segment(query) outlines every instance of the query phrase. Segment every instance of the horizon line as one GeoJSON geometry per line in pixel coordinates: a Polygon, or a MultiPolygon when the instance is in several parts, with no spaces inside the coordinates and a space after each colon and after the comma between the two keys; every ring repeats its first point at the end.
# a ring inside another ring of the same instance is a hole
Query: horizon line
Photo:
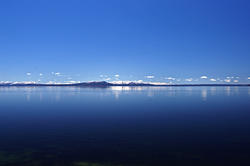
{"type": "Polygon", "coordinates": [[[118,83],[118,82],[97,81],[96,81],[90,81],[86,82],[68,83],[55,83],[57,82],[51,83],[47,83],[27,82],[0,82],[0,86],[78,86],[99,87],[118,86],[250,86],[250,84],[248,83],[182,83],[178,84],[174,83],[152,82],[135,82],[131,81],[131,82],[122,81],[118,83]]]}

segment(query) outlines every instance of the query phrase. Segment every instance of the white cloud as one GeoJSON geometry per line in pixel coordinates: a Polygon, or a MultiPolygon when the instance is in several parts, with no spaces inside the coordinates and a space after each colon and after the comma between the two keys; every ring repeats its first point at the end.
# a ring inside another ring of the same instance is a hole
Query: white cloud
{"type": "Polygon", "coordinates": [[[135,83],[143,83],[143,80],[127,80],[123,81],[119,80],[121,81],[112,81],[112,83],[121,84],[128,84],[132,82],[135,83]]]}
{"type": "Polygon", "coordinates": [[[211,78],[210,81],[215,82],[216,80],[217,79],[211,78]]]}
{"type": "Polygon", "coordinates": [[[6,84],[13,83],[11,81],[0,81],[1,84],[6,84]]]}
{"type": "Polygon", "coordinates": [[[59,72],[51,72],[51,74],[56,76],[60,76],[62,74],[59,72]]]}
{"type": "Polygon", "coordinates": [[[168,77],[164,79],[172,80],[175,80],[177,78],[172,77],[168,77]]]}
{"type": "Polygon", "coordinates": [[[169,83],[161,82],[149,82],[149,84],[158,85],[169,85],[169,83]]]}
{"type": "Polygon", "coordinates": [[[240,82],[238,80],[234,80],[235,84],[236,83],[240,82]]]}
{"type": "Polygon", "coordinates": [[[50,81],[45,84],[54,84],[56,82],[50,81]]]}
{"type": "Polygon", "coordinates": [[[185,79],[185,81],[190,82],[194,79],[191,78],[187,78],[189,79],[185,79]]]}
{"type": "Polygon", "coordinates": [[[113,81],[110,83],[117,84],[128,84],[132,82],[135,82],[133,81],[125,81],[127,80],[123,81],[119,80],[120,81],[113,81]]]}
{"type": "Polygon", "coordinates": [[[26,73],[27,76],[30,76],[32,74],[30,73],[26,73]]]}
{"type": "Polygon", "coordinates": [[[80,81],[67,81],[67,83],[72,83],[72,84],[76,83],[80,83],[80,81]]]}
{"type": "Polygon", "coordinates": [[[121,75],[117,74],[116,73],[115,77],[119,77],[121,75]]]}
{"type": "Polygon", "coordinates": [[[224,81],[228,83],[231,82],[231,79],[225,79],[224,81]]]}
{"type": "Polygon", "coordinates": [[[23,81],[19,82],[14,82],[11,84],[36,84],[36,82],[34,81],[23,81]]]}
{"type": "Polygon", "coordinates": [[[199,78],[203,79],[207,79],[209,77],[206,76],[202,76],[199,78]]]}
{"type": "Polygon", "coordinates": [[[55,73],[54,74],[54,75],[59,76],[62,74],[58,72],[57,72],[55,73]]]}
{"type": "Polygon", "coordinates": [[[137,83],[149,84],[156,85],[167,85],[170,83],[160,82],[144,82],[141,80],[136,80],[132,81],[128,80],[130,81],[113,81],[110,83],[117,84],[122,84],[137,83]]]}
{"type": "Polygon", "coordinates": [[[98,75],[100,76],[98,77],[105,78],[110,76],[101,74],[102,75],[98,75]]]}
{"type": "Polygon", "coordinates": [[[247,78],[250,80],[250,77],[247,78]]]}
{"type": "Polygon", "coordinates": [[[43,76],[43,74],[41,73],[38,75],[43,76]]]}
{"type": "Polygon", "coordinates": [[[155,77],[152,75],[148,75],[150,76],[144,76],[149,79],[153,79],[155,77]]]}
{"type": "Polygon", "coordinates": [[[112,78],[106,78],[105,81],[108,81],[112,78]]]}

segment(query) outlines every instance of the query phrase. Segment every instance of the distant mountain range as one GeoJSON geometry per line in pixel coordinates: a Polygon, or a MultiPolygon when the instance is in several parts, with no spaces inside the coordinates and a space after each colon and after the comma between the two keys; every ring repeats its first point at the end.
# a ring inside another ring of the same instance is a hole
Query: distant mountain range
{"type": "Polygon", "coordinates": [[[15,83],[7,82],[2,82],[1,81],[0,86],[70,86],[89,87],[100,87],[119,86],[250,86],[250,84],[232,84],[234,83],[228,84],[176,84],[158,83],[160,84],[154,83],[139,83],[135,82],[123,83],[124,82],[118,83],[111,83],[103,81],[98,82],[95,81],[93,82],[72,83],[42,83],[24,82],[13,82],[15,83]]]}

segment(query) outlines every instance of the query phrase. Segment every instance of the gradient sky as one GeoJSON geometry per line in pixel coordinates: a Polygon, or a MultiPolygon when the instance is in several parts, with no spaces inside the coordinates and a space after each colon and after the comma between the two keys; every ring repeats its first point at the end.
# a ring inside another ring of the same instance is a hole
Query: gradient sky
{"type": "Polygon", "coordinates": [[[65,81],[74,80],[78,81],[103,80],[137,80],[166,82],[171,77],[184,81],[197,82],[207,81],[231,79],[241,82],[250,82],[250,45],[250,0],[245,0],[1,0],[0,5],[0,81],[34,81],[41,80],[41,82],[54,81],[65,81]],[[200,76],[208,76],[202,80],[200,76]]]}

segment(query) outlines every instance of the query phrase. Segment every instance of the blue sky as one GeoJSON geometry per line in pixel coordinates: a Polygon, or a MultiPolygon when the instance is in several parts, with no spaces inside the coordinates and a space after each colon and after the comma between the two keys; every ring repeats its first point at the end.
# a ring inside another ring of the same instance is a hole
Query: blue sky
{"type": "Polygon", "coordinates": [[[128,0],[19,0],[1,0],[0,8],[0,81],[39,81],[43,82],[54,81],[60,82],[74,80],[78,81],[105,80],[111,81],[118,80],[135,80],[169,82],[169,77],[178,79],[182,82],[211,82],[228,79],[243,82],[250,82],[250,36],[250,1],[246,0],[128,0]],[[201,76],[207,76],[201,80],[201,76]]]}

